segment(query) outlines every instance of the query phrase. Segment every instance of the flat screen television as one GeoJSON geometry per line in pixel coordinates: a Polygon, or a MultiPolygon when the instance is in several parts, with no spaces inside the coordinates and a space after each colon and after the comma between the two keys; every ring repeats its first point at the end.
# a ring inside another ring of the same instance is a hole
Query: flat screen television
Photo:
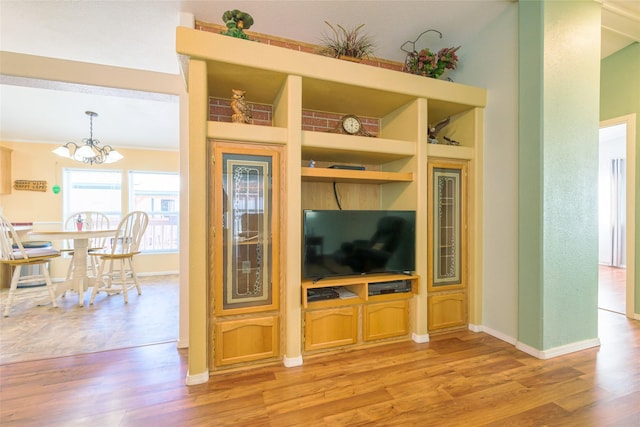
{"type": "Polygon", "coordinates": [[[318,280],[329,277],[382,273],[412,273],[415,269],[415,211],[384,210],[303,210],[303,245],[302,274],[304,279],[318,280]]]}

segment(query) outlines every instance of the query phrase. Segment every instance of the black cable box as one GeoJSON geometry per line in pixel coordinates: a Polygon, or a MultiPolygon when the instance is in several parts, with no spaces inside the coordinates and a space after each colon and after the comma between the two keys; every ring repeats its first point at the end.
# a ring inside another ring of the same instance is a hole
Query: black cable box
{"type": "Polygon", "coordinates": [[[365,168],[364,166],[360,166],[340,165],[332,165],[328,167],[331,168],[335,169],[354,170],[365,170],[365,168]]]}
{"type": "Polygon", "coordinates": [[[335,289],[331,288],[316,288],[312,289],[307,289],[307,301],[310,302],[331,299],[335,299],[339,298],[339,293],[335,289]]]}
{"type": "Polygon", "coordinates": [[[371,295],[378,295],[392,293],[403,293],[411,291],[411,282],[408,280],[397,280],[395,281],[373,283],[369,284],[368,289],[368,293],[371,297],[371,295]]]}

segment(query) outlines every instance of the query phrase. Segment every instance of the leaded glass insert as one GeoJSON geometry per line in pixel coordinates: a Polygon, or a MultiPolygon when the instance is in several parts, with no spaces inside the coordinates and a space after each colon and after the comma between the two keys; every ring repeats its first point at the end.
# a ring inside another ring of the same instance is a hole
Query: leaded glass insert
{"type": "Polygon", "coordinates": [[[272,303],[272,277],[271,264],[272,260],[271,227],[272,195],[272,157],[255,155],[225,153],[222,157],[223,213],[222,222],[223,234],[223,309],[229,309],[268,305],[272,303]]]}
{"type": "Polygon", "coordinates": [[[433,281],[433,286],[441,286],[457,284],[461,284],[461,169],[454,169],[433,168],[434,182],[433,203],[435,209],[434,220],[433,281]]]}

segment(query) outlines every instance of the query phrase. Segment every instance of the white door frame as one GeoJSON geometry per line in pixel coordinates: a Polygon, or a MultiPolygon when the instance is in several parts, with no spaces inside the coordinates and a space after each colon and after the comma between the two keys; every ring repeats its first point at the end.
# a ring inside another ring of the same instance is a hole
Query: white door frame
{"type": "Polygon", "coordinates": [[[636,218],[635,214],[636,198],[636,188],[635,184],[636,170],[636,113],[605,120],[600,122],[600,128],[608,127],[621,124],[626,124],[626,156],[627,160],[626,179],[626,215],[627,219],[626,238],[626,254],[627,258],[626,267],[626,316],[640,320],[640,314],[634,313],[635,291],[635,236],[636,218]]]}

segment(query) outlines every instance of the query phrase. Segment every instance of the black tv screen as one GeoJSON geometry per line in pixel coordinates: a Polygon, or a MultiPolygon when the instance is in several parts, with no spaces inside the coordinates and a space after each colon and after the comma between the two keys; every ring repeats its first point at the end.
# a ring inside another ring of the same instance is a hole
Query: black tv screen
{"type": "Polygon", "coordinates": [[[328,277],[356,275],[376,273],[412,273],[415,269],[415,211],[331,210],[305,210],[303,217],[303,278],[317,280],[328,277]]]}

